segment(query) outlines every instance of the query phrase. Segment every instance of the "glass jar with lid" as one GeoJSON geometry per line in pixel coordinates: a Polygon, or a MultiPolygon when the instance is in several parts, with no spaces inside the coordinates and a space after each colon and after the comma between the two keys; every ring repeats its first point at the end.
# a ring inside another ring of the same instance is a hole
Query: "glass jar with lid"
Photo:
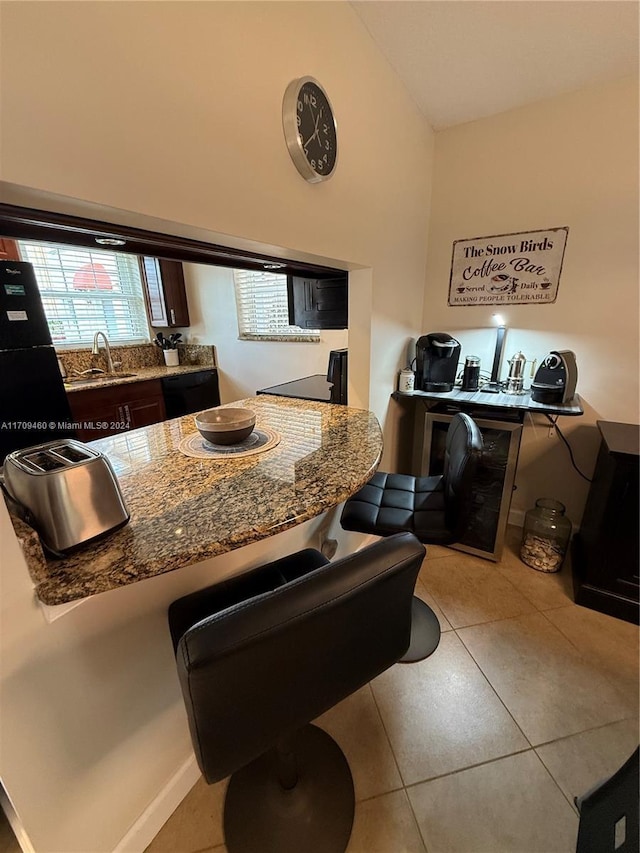
{"type": "Polygon", "coordinates": [[[565,515],[565,507],[561,502],[547,498],[539,498],[534,508],[526,512],[519,558],[527,565],[539,571],[551,573],[559,571],[565,558],[572,530],[571,522],[565,515]]]}

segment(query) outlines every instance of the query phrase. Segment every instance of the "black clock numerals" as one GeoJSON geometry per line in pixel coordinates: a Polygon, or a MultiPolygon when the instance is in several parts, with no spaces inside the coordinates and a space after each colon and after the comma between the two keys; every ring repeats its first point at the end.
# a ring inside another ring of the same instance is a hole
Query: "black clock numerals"
{"type": "Polygon", "coordinates": [[[335,128],[331,108],[323,92],[312,83],[307,82],[301,87],[297,101],[297,123],[299,139],[306,159],[313,170],[319,175],[329,175],[335,166],[337,150],[335,128]]]}
{"type": "Polygon", "coordinates": [[[321,182],[332,176],[335,170],[338,152],[336,123],[328,97],[318,82],[310,76],[291,81],[285,92],[283,100],[283,129],[289,154],[302,177],[311,183],[321,182]]]}

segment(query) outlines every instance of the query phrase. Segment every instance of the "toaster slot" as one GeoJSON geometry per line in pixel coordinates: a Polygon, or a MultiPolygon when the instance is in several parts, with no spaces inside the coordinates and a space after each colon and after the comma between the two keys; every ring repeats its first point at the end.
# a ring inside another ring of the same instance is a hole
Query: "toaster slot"
{"type": "Polygon", "coordinates": [[[78,463],[93,458],[90,453],[81,451],[81,450],[75,447],[67,445],[58,445],[50,449],[50,452],[55,454],[72,463],[78,463]]]}
{"type": "Polygon", "coordinates": [[[35,469],[43,472],[47,472],[66,467],[68,463],[52,454],[47,451],[41,451],[23,456],[22,459],[35,469]]]}

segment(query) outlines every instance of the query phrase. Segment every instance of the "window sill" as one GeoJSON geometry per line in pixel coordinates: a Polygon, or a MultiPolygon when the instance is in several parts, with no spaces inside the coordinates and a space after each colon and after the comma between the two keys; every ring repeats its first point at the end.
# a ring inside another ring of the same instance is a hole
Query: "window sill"
{"type": "Polygon", "coordinates": [[[253,335],[245,333],[239,335],[237,339],[244,341],[269,341],[282,342],[305,343],[319,343],[321,339],[319,334],[305,335],[253,335]]]}

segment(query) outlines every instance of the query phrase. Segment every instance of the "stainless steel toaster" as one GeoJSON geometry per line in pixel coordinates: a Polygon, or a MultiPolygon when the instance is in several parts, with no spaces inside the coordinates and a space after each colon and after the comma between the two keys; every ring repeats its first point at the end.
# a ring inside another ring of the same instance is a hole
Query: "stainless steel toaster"
{"type": "Polygon", "coordinates": [[[121,527],[129,521],[129,515],[116,476],[108,459],[100,452],[80,442],[70,439],[61,439],[8,453],[4,463],[4,484],[9,495],[27,511],[27,519],[38,532],[43,543],[53,554],[61,556],[80,545],[121,527]]]}

